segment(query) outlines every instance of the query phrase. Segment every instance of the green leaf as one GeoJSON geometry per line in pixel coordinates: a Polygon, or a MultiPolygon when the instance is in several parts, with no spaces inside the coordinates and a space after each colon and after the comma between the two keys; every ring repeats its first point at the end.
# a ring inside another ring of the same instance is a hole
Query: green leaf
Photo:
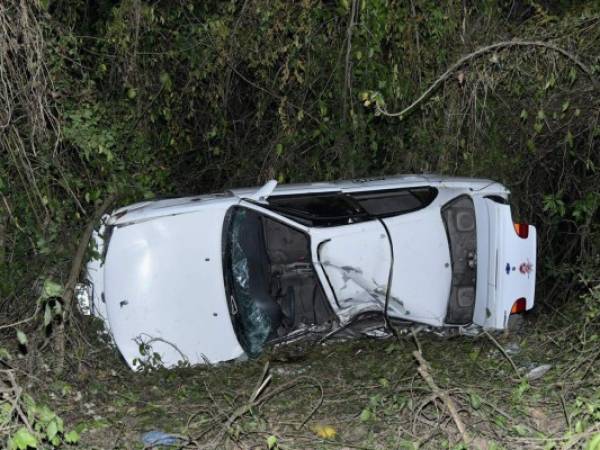
{"type": "Polygon", "coordinates": [[[283,145],[280,143],[278,143],[275,148],[275,149],[277,156],[281,156],[283,153],[283,145]]]}
{"type": "Polygon", "coordinates": [[[363,409],[360,415],[360,419],[362,422],[366,422],[372,419],[373,418],[373,414],[371,410],[368,408],[364,408],[366,409],[363,409]]]}
{"type": "Polygon", "coordinates": [[[169,92],[172,88],[172,82],[171,78],[169,74],[163,71],[160,75],[160,81],[164,88],[169,92]]]}
{"type": "Polygon", "coordinates": [[[574,142],[573,134],[572,134],[570,130],[569,130],[566,135],[566,136],[565,140],[569,147],[572,147],[574,142]]]}
{"type": "Polygon", "coordinates": [[[518,424],[514,427],[514,429],[518,435],[522,436],[526,436],[527,434],[527,429],[524,425],[518,424]]]}
{"type": "Polygon", "coordinates": [[[8,350],[2,347],[0,347],[0,359],[10,360],[12,358],[11,355],[8,350]]]}
{"type": "Polygon", "coordinates": [[[523,109],[520,114],[520,118],[523,120],[526,120],[528,117],[528,112],[524,109],[523,109]]]}
{"type": "Polygon", "coordinates": [[[596,433],[588,442],[585,448],[585,450],[600,450],[600,433],[596,433]]]}
{"type": "Polygon", "coordinates": [[[570,104],[569,100],[567,100],[562,104],[561,111],[564,112],[569,108],[570,104]]]}
{"type": "Polygon", "coordinates": [[[59,417],[57,416],[55,420],[55,421],[57,425],[58,432],[62,434],[64,431],[64,424],[63,420],[59,417]]]}
{"type": "Polygon", "coordinates": [[[480,408],[481,406],[481,397],[476,394],[472,394],[471,393],[470,398],[471,407],[476,410],[480,408]]]}
{"type": "Polygon", "coordinates": [[[53,297],[62,297],[63,293],[63,287],[57,283],[56,283],[49,279],[45,279],[44,283],[41,298],[45,299],[53,297]]]}
{"type": "Polygon", "coordinates": [[[36,437],[31,434],[25,427],[21,427],[12,437],[11,440],[16,449],[22,450],[26,450],[28,447],[33,448],[37,448],[37,441],[36,437]]]}
{"type": "Polygon", "coordinates": [[[43,424],[48,424],[52,422],[56,417],[56,415],[51,409],[46,406],[42,406],[42,407],[37,408],[38,417],[39,421],[43,424]]]}
{"type": "Polygon", "coordinates": [[[57,435],[58,431],[58,427],[56,421],[51,421],[48,425],[46,429],[46,434],[49,441],[50,441],[57,435]]]}
{"type": "Polygon", "coordinates": [[[18,330],[16,331],[17,337],[17,341],[18,339],[19,344],[26,346],[28,342],[28,340],[26,334],[20,330],[18,330]]]}
{"type": "Polygon", "coordinates": [[[555,86],[556,81],[554,75],[551,75],[549,79],[547,81],[544,87],[544,90],[547,90],[555,86]]]}
{"type": "Polygon", "coordinates": [[[277,447],[277,443],[278,441],[276,436],[270,435],[267,439],[267,445],[269,450],[274,449],[277,447]]]}
{"type": "Polygon", "coordinates": [[[74,430],[73,430],[64,435],[64,439],[66,443],[72,444],[76,444],[80,440],[80,436],[78,432],[74,430]]]}

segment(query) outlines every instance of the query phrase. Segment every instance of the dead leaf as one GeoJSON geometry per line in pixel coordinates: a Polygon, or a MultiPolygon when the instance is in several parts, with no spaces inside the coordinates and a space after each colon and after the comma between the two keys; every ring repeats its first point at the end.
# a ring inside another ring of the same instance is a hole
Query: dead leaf
{"type": "Polygon", "coordinates": [[[332,439],[336,437],[337,433],[336,429],[329,425],[316,424],[312,429],[313,432],[319,437],[323,439],[332,439]]]}

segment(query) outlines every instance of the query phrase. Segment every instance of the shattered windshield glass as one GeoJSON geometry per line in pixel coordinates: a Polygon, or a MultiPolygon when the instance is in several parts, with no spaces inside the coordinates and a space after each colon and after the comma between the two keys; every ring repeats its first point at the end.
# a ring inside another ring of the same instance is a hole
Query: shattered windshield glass
{"type": "Polygon", "coordinates": [[[262,229],[259,216],[252,211],[239,208],[235,208],[228,227],[226,265],[226,269],[229,273],[230,307],[235,330],[241,345],[250,356],[255,356],[259,354],[273,329],[272,318],[269,312],[269,307],[272,302],[269,296],[263,269],[267,263],[266,257],[262,243],[262,229]]]}

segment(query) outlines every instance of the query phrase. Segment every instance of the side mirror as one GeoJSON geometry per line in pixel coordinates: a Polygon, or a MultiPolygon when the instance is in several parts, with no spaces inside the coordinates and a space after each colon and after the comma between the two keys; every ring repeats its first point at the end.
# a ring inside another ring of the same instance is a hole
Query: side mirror
{"type": "Polygon", "coordinates": [[[278,184],[276,180],[270,180],[260,188],[254,193],[245,197],[246,198],[261,203],[265,203],[267,198],[269,197],[274,190],[278,184]]]}

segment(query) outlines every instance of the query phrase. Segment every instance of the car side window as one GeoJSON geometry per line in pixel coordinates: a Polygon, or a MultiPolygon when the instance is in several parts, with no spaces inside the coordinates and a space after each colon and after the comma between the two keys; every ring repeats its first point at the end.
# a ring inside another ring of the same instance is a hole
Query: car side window
{"type": "Polygon", "coordinates": [[[268,198],[269,209],[273,210],[287,217],[309,226],[330,226],[343,225],[363,220],[368,215],[346,195],[339,193],[304,195],[272,196],[268,198]]]}
{"type": "Polygon", "coordinates": [[[379,191],[371,191],[350,194],[355,201],[369,216],[380,217],[386,217],[403,214],[421,209],[431,204],[437,195],[437,189],[430,187],[419,187],[417,188],[402,189],[379,191]]]}
{"type": "Polygon", "coordinates": [[[268,208],[282,215],[305,225],[318,227],[343,225],[403,214],[421,209],[431,204],[437,195],[437,189],[425,186],[425,187],[345,193],[338,192],[303,195],[289,195],[269,196],[268,201],[268,208]]]}

